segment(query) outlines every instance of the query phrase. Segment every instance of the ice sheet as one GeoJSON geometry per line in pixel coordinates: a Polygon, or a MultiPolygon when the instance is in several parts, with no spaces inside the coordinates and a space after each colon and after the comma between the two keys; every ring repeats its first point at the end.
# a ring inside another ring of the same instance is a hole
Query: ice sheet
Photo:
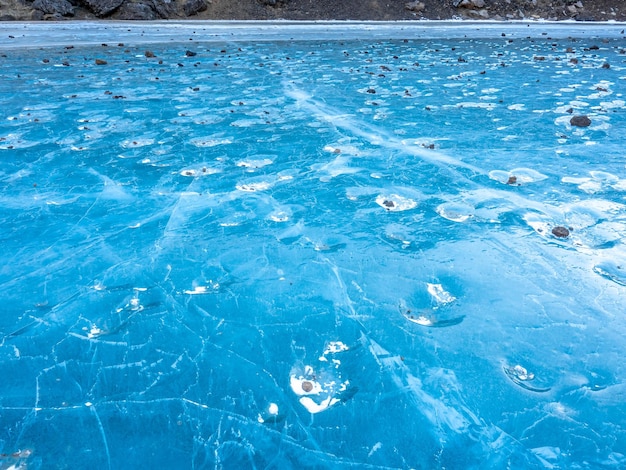
{"type": "Polygon", "coordinates": [[[624,336],[626,285],[625,55],[620,25],[446,24],[444,28],[419,24],[86,24],[65,23],[44,41],[49,24],[1,24],[3,65],[0,71],[0,369],[0,468],[595,468],[626,467],[624,336]],[[584,114],[592,121],[586,128],[572,125],[571,117],[584,114]],[[317,40],[283,41],[299,31],[317,40]],[[197,28],[202,40],[182,35],[197,28]]]}

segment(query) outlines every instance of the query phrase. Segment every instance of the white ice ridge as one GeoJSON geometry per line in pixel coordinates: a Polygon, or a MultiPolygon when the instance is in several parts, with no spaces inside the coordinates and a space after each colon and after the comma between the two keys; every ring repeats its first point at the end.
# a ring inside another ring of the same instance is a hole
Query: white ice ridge
{"type": "MultiPolygon", "coordinates": [[[[364,139],[369,143],[373,145],[394,150],[411,155],[439,166],[450,170],[450,167],[467,169],[477,174],[486,174],[486,171],[443,153],[417,146],[409,146],[400,139],[379,127],[368,124],[349,114],[344,113],[333,107],[316,100],[304,91],[299,89],[295,85],[285,82],[284,87],[286,96],[294,100],[300,108],[305,109],[318,119],[329,123],[337,128],[364,139]]],[[[463,177],[458,175],[459,179],[463,177]]]]}

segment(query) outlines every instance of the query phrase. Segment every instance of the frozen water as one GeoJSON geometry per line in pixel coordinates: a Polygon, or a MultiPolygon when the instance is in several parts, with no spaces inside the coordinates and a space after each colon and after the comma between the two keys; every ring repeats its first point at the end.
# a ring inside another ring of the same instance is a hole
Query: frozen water
{"type": "Polygon", "coordinates": [[[626,371],[624,363],[626,280],[626,56],[621,25],[396,25],[200,24],[95,25],[65,24],[46,36],[50,25],[1,24],[0,113],[0,300],[0,468],[560,468],[626,468],[626,371]],[[573,125],[572,116],[588,115],[590,126],[573,125]]]}

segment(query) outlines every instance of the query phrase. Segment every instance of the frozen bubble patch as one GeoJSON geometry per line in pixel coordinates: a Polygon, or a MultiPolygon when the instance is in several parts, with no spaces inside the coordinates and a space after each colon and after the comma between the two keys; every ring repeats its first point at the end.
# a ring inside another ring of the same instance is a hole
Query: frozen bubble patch
{"type": "Polygon", "coordinates": [[[197,167],[191,168],[186,168],[180,171],[179,174],[186,177],[197,177],[213,175],[221,172],[221,169],[213,167],[207,166],[201,166],[197,167]]]}
{"type": "Polygon", "coordinates": [[[200,285],[195,285],[192,289],[184,290],[183,293],[189,295],[200,295],[213,294],[219,291],[221,285],[217,282],[209,281],[208,283],[200,285]]]}
{"type": "Polygon", "coordinates": [[[25,139],[19,134],[8,134],[4,136],[0,136],[0,149],[5,150],[21,149],[33,147],[39,144],[38,142],[25,139]]]}
{"type": "Polygon", "coordinates": [[[232,144],[233,142],[231,138],[217,137],[210,136],[208,137],[199,137],[191,139],[190,142],[194,146],[202,148],[214,147],[216,146],[232,144]]]}
{"type": "Polygon", "coordinates": [[[436,305],[435,309],[436,308],[447,305],[455,301],[457,299],[451,293],[444,289],[441,284],[431,283],[426,283],[427,291],[430,294],[436,305]]]}
{"type": "Polygon", "coordinates": [[[243,192],[255,192],[264,191],[270,189],[273,185],[273,183],[268,181],[251,181],[249,182],[243,182],[236,185],[236,189],[243,192]]]}
{"type": "Polygon", "coordinates": [[[428,310],[415,311],[409,308],[401,308],[402,315],[409,321],[418,325],[431,328],[440,328],[454,326],[460,324],[466,316],[464,315],[450,317],[439,312],[428,310]]]}
{"type": "Polygon", "coordinates": [[[413,209],[417,206],[417,202],[413,199],[404,197],[397,194],[390,194],[388,195],[379,195],[376,199],[376,203],[383,208],[388,211],[393,212],[397,212],[409,210],[413,209]]]}
{"type": "Polygon", "coordinates": [[[299,398],[298,402],[312,414],[317,414],[351,398],[356,393],[357,389],[351,385],[350,381],[342,378],[342,361],[338,358],[351,349],[341,341],[330,341],[326,345],[316,367],[309,365],[295,367],[290,376],[290,386],[292,390],[299,398]]]}
{"type": "Polygon", "coordinates": [[[257,415],[257,421],[262,424],[274,424],[282,422],[285,418],[285,415],[281,411],[277,403],[271,402],[267,406],[262,412],[257,415]]]}
{"type": "Polygon", "coordinates": [[[291,217],[291,213],[288,211],[280,210],[276,210],[271,212],[268,216],[268,218],[274,222],[281,223],[283,223],[289,221],[291,217]]]}
{"type": "Polygon", "coordinates": [[[618,261],[612,260],[606,260],[597,264],[593,267],[593,271],[601,276],[622,286],[626,286],[626,262],[623,260],[618,261]]]}
{"type": "Polygon", "coordinates": [[[141,138],[133,139],[127,139],[119,143],[121,147],[130,149],[133,148],[138,148],[152,145],[156,142],[154,138],[146,137],[141,138]]]}
{"type": "Polygon", "coordinates": [[[535,170],[528,168],[516,168],[509,171],[497,170],[493,170],[489,172],[490,179],[497,181],[503,184],[514,186],[542,181],[549,177],[535,170]]]}
{"type": "Polygon", "coordinates": [[[436,212],[442,217],[448,220],[455,222],[462,223],[474,217],[475,208],[466,204],[456,203],[445,203],[440,205],[436,208],[436,212]]]}
{"type": "Polygon", "coordinates": [[[274,161],[275,157],[271,157],[262,158],[258,157],[256,158],[246,159],[238,161],[236,164],[238,167],[242,167],[248,169],[252,171],[256,169],[259,169],[272,164],[274,161]]]}
{"type": "Polygon", "coordinates": [[[458,308],[452,308],[457,298],[448,291],[440,283],[425,283],[425,293],[418,292],[415,298],[411,300],[411,304],[403,299],[399,301],[399,310],[403,317],[410,322],[426,327],[437,328],[448,327],[460,324],[465,319],[465,314],[461,313],[458,308]]]}
{"type": "Polygon", "coordinates": [[[513,383],[526,390],[538,393],[544,393],[550,391],[551,387],[542,382],[541,378],[537,378],[533,372],[529,371],[521,365],[518,364],[513,366],[504,366],[503,369],[505,374],[513,383]]]}
{"type": "Polygon", "coordinates": [[[522,103],[517,103],[519,104],[514,104],[507,106],[507,109],[515,111],[525,111],[526,109],[526,105],[522,103]]]}
{"type": "Polygon", "coordinates": [[[601,171],[589,171],[589,177],[564,177],[560,180],[564,183],[576,185],[580,190],[588,194],[593,194],[611,189],[619,191],[626,191],[626,179],[619,178],[617,175],[607,172],[601,171]]]}

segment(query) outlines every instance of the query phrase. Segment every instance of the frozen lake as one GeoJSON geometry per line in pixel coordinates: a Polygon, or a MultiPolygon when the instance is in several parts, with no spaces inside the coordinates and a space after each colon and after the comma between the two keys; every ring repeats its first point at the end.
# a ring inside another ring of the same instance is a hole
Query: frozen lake
{"type": "Polygon", "coordinates": [[[0,469],[97,468],[215,468],[618,469],[626,467],[626,312],[626,54],[623,25],[522,23],[70,23],[0,23],[0,371],[0,469]]]}

